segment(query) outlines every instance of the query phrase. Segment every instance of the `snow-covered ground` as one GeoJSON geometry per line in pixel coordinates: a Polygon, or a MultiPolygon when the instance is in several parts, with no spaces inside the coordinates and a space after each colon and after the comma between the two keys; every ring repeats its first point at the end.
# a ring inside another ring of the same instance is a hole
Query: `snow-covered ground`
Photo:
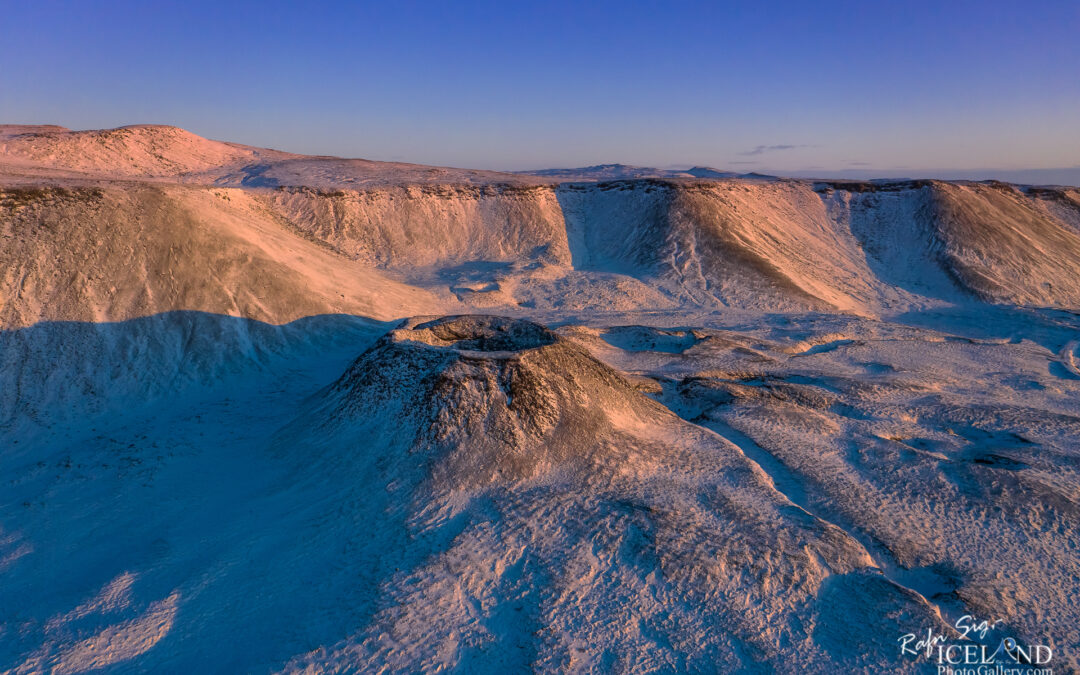
{"type": "Polygon", "coordinates": [[[585,183],[292,155],[210,141],[168,127],[92,132],[7,127],[0,140],[0,672],[654,672],[937,672],[935,660],[901,651],[902,636],[932,632],[963,645],[955,626],[965,615],[1000,623],[974,641],[996,648],[1004,637],[1052,647],[1055,673],[1080,670],[1080,194],[1074,189],[932,182],[842,183],[698,177],[585,183]]]}

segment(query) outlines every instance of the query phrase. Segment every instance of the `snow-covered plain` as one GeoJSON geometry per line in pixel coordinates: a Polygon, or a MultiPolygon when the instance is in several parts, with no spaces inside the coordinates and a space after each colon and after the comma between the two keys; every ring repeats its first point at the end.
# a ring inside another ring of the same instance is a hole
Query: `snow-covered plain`
{"type": "Polygon", "coordinates": [[[210,141],[167,126],[88,132],[5,126],[0,137],[0,673],[141,672],[937,672],[932,659],[900,653],[900,637],[933,631],[963,643],[952,626],[965,614],[1000,623],[979,641],[994,648],[1004,636],[1053,647],[1056,673],[1080,669],[1080,191],[946,182],[834,183],[761,178],[669,178],[588,182],[294,155],[210,141]]]}

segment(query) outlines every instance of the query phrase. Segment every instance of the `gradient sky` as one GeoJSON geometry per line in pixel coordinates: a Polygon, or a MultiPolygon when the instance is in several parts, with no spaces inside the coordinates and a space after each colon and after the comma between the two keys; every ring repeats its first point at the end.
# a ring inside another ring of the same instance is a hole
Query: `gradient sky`
{"type": "Polygon", "coordinates": [[[179,125],[203,136],[301,152],[498,169],[523,169],[616,162],[665,167],[702,164],[738,170],[815,171],[980,168],[1024,169],[1080,166],[1080,2],[957,1],[913,2],[449,2],[66,2],[0,0],[0,123],[53,123],[80,129],[149,122],[179,125]]]}

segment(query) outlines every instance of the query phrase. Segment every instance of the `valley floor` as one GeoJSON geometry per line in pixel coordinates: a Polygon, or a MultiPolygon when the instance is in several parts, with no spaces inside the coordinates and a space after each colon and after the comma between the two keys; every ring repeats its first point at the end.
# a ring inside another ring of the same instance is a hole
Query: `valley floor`
{"type": "Polygon", "coordinates": [[[571,491],[570,463],[474,485],[468,475],[443,475],[443,492],[399,474],[377,464],[395,461],[394,439],[372,432],[343,438],[311,411],[316,400],[392,325],[341,315],[308,319],[282,327],[193,311],[102,325],[46,324],[0,333],[5,358],[18,351],[24,367],[4,369],[5,448],[0,505],[0,672],[347,672],[451,668],[463,672],[542,671],[932,671],[932,659],[900,652],[901,636],[934,630],[960,640],[949,628],[964,615],[1002,622],[980,641],[995,647],[1003,637],[1052,646],[1057,673],[1077,668],[1080,561],[1080,377],[1075,362],[1080,318],[1068,312],[986,309],[914,313],[883,321],[817,313],[662,313],[533,317],[624,376],[632,388],[678,416],[655,430],[609,432],[613,447],[626,432],[646,449],[624,457],[635,476],[623,481],[589,473],[596,495],[571,491]],[[775,489],[779,521],[756,528],[765,489],[746,503],[699,486],[696,507],[684,504],[686,496],[649,487],[666,468],[662,447],[708,446],[713,435],[775,489]],[[195,335],[215,336],[192,348],[195,335]]]}

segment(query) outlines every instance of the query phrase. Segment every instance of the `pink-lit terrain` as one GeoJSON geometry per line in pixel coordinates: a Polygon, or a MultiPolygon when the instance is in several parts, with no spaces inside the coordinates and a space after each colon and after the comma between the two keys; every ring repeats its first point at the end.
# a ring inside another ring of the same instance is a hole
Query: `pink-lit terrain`
{"type": "Polygon", "coordinates": [[[633,173],[630,167],[514,174],[299,155],[209,140],[174,127],[146,126],[79,132],[44,126],[0,127],[0,673],[197,672],[937,672],[933,661],[900,650],[902,635],[934,631],[957,643],[960,617],[999,621],[991,632],[966,638],[994,649],[1004,637],[1052,647],[1055,673],[1080,667],[1080,189],[945,181],[813,181],[715,171],[633,173]]]}

